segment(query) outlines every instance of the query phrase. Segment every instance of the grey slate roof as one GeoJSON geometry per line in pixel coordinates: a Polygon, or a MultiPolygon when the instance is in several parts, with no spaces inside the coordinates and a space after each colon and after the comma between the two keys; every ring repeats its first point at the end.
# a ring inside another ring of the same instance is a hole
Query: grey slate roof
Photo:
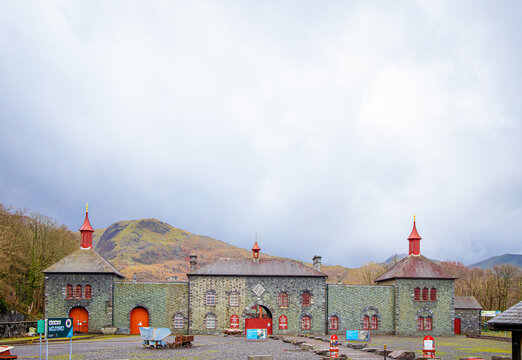
{"type": "Polygon", "coordinates": [[[488,326],[493,330],[518,330],[518,331],[522,329],[522,301],[521,301],[492,319],[488,321],[488,326]]]}
{"type": "Polygon", "coordinates": [[[63,258],[59,261],[45,269],[43,273],[110,273],[123,278],[125,277],[91,247],[86,249],[82,248],[63,258]]]}
{"type": "Polygon", "coordinates": [[[455,277],[448,275],[441,267],[422,255],[414,255],[410,254],[390,269],[375,281],[378,282],[400,278],[407,278],[405,279],[413,278],[436,279],[455,279],[455,277]]]}
{"type": "Polygon", "coordinates": [[[215,261],[187,274],[189,276],[211,275],[216,276],[220,275],[227,276],[284,276],[307,277],[327,277],[326,274],[317,271],[297,261],[286,259],[260,259],[256,264],[251,258],[237,258],[233,259],[225,258],[221,258],[215,261]]]}
{"type": "Polygon", "coordinates": [[[455,304],[454,308],[457,309],[482,310],[482,307],[478,302],[474,296],[455,296],[455,304]]]}

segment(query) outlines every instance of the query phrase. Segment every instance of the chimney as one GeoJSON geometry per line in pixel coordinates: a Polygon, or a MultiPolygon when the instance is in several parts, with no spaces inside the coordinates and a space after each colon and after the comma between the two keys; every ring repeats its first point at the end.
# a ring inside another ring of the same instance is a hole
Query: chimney
{"type": "Polygon", "coordinates": [[[313,258],[313,266],[314,270],[315,270],[319,272],[321,271],[321,261],[322,257],[318,255],[315,255],[313,258]]]}
{"type": "Polygon", "coordinates": [[[192,272],[196,270],[197,264],[197,255],[193,253],[190,256],[190,272],[192,272]]]}

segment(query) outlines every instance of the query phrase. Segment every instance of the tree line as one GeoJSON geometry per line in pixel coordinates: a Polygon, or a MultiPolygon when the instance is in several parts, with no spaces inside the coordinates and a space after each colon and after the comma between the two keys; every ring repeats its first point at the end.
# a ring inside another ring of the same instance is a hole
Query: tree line
{"type": "Polygon", "coordinates": [[[79,248],[79,235],[70,231],[67,227],[59,224],[51,218],[35,212],[29,213],[0,204],[0,312],[11,310],[16,310],[30,315],[37,316],[42,314],[44,310],[44,275],[41,271],[79,248]]]}

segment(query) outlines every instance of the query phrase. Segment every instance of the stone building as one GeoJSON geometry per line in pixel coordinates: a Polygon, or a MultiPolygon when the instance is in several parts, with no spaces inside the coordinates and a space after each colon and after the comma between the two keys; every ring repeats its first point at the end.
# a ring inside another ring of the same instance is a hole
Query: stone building
{"type": "Polygon", "coordinates": [[[250,258],[219,259],[198,268],[197,255],[191,255],[188,281],[174,281],[154,282],[128,280],[92,248],[92,230],[87,211],[84,223],[80,230],[82,242],[81,249],[59,261],[45,270],[46,317],[72,317],[75,332],[100,332],[102,328],[112,328],[119,333],[139,333],[139,326],[169,327],[175,333],[216,334],[228,329],[243,331],[247,328],[265,328],[269,334],[322,333],[344,334],[345,330],[369,330],[373,333],[408,335],[452,335],[454,331],[454,318],[460,319],[461,327],[471,332],[480,331],[475,322],[462,315],[461,309],[456,307],[454,292],[454,278],[445,273],[439,266],[420,254],[420,240],[415,223],[408,239],[410,243],[410,254],[380,277],[375,286],[327,284],[327,275],[321,272],[321,256],[314,256],[312,268],[297,261],[286,259],[264,259],[259,256],[260,249],[256,241],[250,258]]]}
{"type": "Polygon", "coordinates": [[[476,335],[480,335],[481,325],[481,312],[482,308],[474,296],[455,296],[455,334],[476,335]]]}

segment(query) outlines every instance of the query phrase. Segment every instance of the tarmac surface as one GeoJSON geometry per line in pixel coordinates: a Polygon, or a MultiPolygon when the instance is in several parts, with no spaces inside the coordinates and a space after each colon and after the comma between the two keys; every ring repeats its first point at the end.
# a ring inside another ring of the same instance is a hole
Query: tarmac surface
{"type": "MultiPolygon", "coordinates": [[[[266,340],[258,341],[246,340],[245,337],[195,335],[195,340],[192,348],[164,349],[146,349],[142,347],[140,336],[129,336],[113,338],[104,338],[73,341],[73,359],[80,360],[103,359],[115,359],[119,360],[130,359],[219,359],[247,359],[247,355],[272,355],[274,359],[289,360],[297,359],[308,360],[317,360],[323,358],[310,350],[304,350],[299,346],[280,340],[266,340]]],[[[12,352],[21,359],[39,359],[39,343],[30,345],[16,345],[12,352]]],[[[49,342],[49,359],[69,359],[69,342],[49,342]]],[[[339,346],[340,354],[345,354],[350,358],[356,360],[382,360],[382,357],[370,353],[339,346]]],[[[329,342],[299,337],[285,336],[286,341],[304,341],[315,349],[329,349],[329,342]]],[[[42,359],[45,359],[45,342],[42,346],[42,359]]],[[[174,341],[173,337],[168,337],[167,341],[174,341]]]]}

